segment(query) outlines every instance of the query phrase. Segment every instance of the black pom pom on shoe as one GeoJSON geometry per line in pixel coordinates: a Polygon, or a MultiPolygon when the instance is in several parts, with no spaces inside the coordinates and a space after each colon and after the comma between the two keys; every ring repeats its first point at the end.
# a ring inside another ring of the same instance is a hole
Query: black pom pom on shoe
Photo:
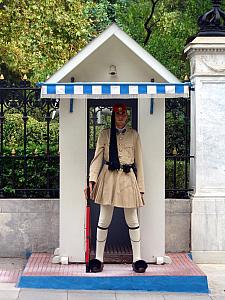
{"type": "Polygon", "coordinates": [[[101,272],[102,272],[104,265],[100,260],[96,259],[91,259],[93,260],[90,260],[89,265],[90,267],[90,271],[94,273],[101,272]]]}
{"type": "Polygon", "coordinates": [[[137,273],[144,273],[146,270],[148,266],[147,263],[143,260],[139,260],[137,261],[132,264],[133,271],[137,273]]]}

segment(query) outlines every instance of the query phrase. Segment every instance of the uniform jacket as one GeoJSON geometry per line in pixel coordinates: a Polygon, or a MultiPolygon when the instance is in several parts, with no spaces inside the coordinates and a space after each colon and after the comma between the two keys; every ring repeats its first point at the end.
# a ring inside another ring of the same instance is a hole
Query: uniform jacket
{"type": "Polygon", "coordinates": [[[135,163],[137,170],[136,177],[132,169],[129,173],[122,172],[124,171],[120,170],[109,171],[107,165],[103,163],[109,160],[109,151],[110,129],[105,129],[101,131],[97,142],[95,154],[90,166],[89,181],[93,181],[96,182],[92,197],[94,201],[100,204],[111,205],[121,207],[138,207],[144,205],[140,193],[144,193],[144,178],[142,158],[141,144],[139,135],[136,130],[132,129],[126,127],[125,133],[118,133],[117,138],[118,156],[121,165],[126,164],[131,164],[135,163]]]}

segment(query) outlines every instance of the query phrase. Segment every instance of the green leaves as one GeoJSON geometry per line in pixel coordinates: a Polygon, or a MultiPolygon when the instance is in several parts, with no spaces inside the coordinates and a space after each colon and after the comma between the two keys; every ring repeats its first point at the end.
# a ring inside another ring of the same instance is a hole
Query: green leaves
{"type": "Polygon", "coordinates": [[[22,1],[9,1],[4,10],[0,12],[0,16],[2,24],[1,29],[0,42],[2,46],[0,52],[1,64],[5,64],[9,70],[18,71],[21,76],[26,73],[29,79],[33,83],[46,80],[46,76],[53,73],[82,48],[86,45],[89,37],[88,30],[91,24],[84,12],[83,4],[79,1],[67,1],[57,0],[48,1],[42,0],[38,2],[32,0],[28,2],[22,1]]]}
{"type": "MultiPolygon", "coordinates": [[[[11,154],[12,149],[16,149],[16,153],[23,154],[24,142],[24,123],[22,117],[22,115],[18,113],[12,114],[6,114],[4,124],[4,153],[11,154]]],[[[47,132],[47,128],[46,121],[37,121],[34,117],[29,116],[26,126],[27,136],[27,154],[33,155],[35,151],[39,154],[45,154],[46,150],[47,132]]],[[[57,154],[58,150],[58,137],[59,127],[58,123],[54,122],[50,122],[50,150],[51,154],[57,154]]]]}
{"type": "Polygon", "coordinates": [[[156,24],[153,28],[149,43],[144,47],[144,41],[147,33],[144,28],[144,23],[151,12],[152,2],[149,0],[128,0],[118,0],[115,6],[116,10],[117,23],[133,38],[158,60],[175,75],[181,80],[183,80],[186,74],[189,74],[189,62],[183,60],[182,55],[186,42],[187,38],[197,33],[199,29],[197,23],[198,17],[211,8],[211,0],[198,1],[194,0],[160,0],[157,5],[152,22],[156,24]]]}
{"type": "MultiPolygon", "coordinates": [[[[143,47],[146,34],[144,24],[151,11],[152,0],[66,0],[43,0],[15,1],[11,0],[5,1],[0,0],[1,7],[0,12],[1,27],[0,36],[0,66],[6,78],[12,76],[14,80],[26,73],[29,79],[33,83],[46,80],[47,76],[51,75],[82,49],[86,44],[100,33],[115,19],[119,26],[124,30],[143,47]]],[[[182,54],[187,38],[197,33],[199,29],[197,23],[198,17],[211,8],[211,0],[160,0],[157,4],[152,20],[154,24],[151,37],[145,49],[149,52],[181,80],[189,71],[189,62],[181,59],[182,54]]]]}
{"type": "Polygon", "coordinates": [[[58,189],[59,185],[58,179],[59,171],[58,141],[59,129],[58,121],[51,121],[49,127],[49,135],[50,139],[49,142],[50,148],[47,156],[47,125],[46,121],[38,121],[29,115],[26,125],[26,157],[25,159],[24,144],[24,123],[22,118],[22,114],[16,113],[11,114],[6,114],[3,125],[4,130],[3,151],[3,157],[1,158],[2,170],[2,184],[5,197],[14,197],[16,190],[27,188],[33,190],[29,192],[29,197],[46,197],[46,192],[33,191],[37,189],[44,189],[49,188],[58,189]]]}

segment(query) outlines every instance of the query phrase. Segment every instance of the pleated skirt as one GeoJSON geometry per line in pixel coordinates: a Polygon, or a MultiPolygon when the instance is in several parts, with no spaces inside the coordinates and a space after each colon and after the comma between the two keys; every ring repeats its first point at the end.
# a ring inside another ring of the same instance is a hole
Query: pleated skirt
{"type": "Polygon", "coordinates": [[[131,208],[140,207],[144,205],[138,186],[136,178],[134,173],[132,169],[129,173],[126,173],[121,170],[108,171],[108,165],[104,165],[97,180],[90,198],[98,204],[116,206],[114,207],[131,208]]]}

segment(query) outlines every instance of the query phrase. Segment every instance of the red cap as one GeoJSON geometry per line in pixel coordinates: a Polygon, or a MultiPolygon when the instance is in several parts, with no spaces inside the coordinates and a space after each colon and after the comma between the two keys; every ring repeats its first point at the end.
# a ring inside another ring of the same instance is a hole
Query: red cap
{"type": "Polygon", "coordinates": [[[113,112],[117,113],[121,113],[126,112],[127,108],[125,104],[117,104],[113,105],[113,112]]]}

